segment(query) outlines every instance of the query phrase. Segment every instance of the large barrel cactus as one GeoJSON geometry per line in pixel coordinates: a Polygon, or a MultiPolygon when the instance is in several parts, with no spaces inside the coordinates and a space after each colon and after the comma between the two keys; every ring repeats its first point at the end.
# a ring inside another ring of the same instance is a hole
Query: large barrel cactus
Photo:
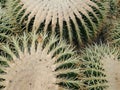
{"type": "Polygon", "coordinates": [[[65,42],[59,42],[57,38],[55,37],[48,38],[47,35],[40,34],[40,35],[29,33],[31,34],[24,34],[23,36],[19,37],[13,37],[9,40],[11,40],[8,44],[0,46],[1,53],[0,60],[0,70],[1,68],[0,77],[0,84],[2,89],[3,87],[3,90],[48,90],[66,90],[64,89],[71,90],[84,90],[85,86],[81,81],[81,76],[79,72],[79,66],[80,64],[79,57],[75,55],[75,51],[68,45],[65,44],[65,42]]]}
{"type": "Polygon", "coordinates": [[[103,8],[101,2],[102,1],[92,0],[26,0],[14,0],[14,4],[13,7],[18,21],[23,24],[24,22],[24,25],[22,25],[26,27],[26,30],[28,30],[32,29],[32,31],[43,31],[46,33],[47,31],[50,35],[57,34],[60,38],[61,41],[63,38],[67,39],[67,41],[71,43],[75,42],[77,44],[83,45],[84,43],[93,41],[97,35],[100,30],[98,28],[103,17],[103,8]]]}
{"type": "Polygon", "coordinates": [[[83,80],[85,84],[86,84],[88,88],[87,90],[119,90],[120,86],[119,87],[120,83],[120,66],[119,55],[118,55],[120,52],[118,52],[117,48],[113,48],[108,45],[104,45],[104,44],[102,45],[98,45],[90,46],[83,51],[83,55],[81,56],[83,64],[81,65],[83,69],[84,73],[84,78],[83,80]]]}

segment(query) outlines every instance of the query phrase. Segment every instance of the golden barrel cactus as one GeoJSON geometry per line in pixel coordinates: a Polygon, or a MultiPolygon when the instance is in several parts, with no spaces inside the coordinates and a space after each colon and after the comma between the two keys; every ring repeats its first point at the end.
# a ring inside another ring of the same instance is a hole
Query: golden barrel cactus
{"type": "Polygon", "coordinates": [[[24,25],[28,31],[31,29],[33,30],[31,31],[44,31],[45,33],[48,32],[50,36],[51,35],[57,34],[61,41],[64,37],[68,42],[73,43],[75,42],[77,44],[82,45],[87,42],[91,42],[97,35],[100,31],[98,28],[103,17],[103,9],[101,1],[93,0],[26,0],[14,0],[13,7],[13,8],[16,13],[14,14],[17,14],[16,17],[20,23],[24,23],[23,27],[24,25]]]}
{"type": "Polygon", "coordinates": [[[10,40],[8,44],[0,46],[1,53],[0,60],[0,86],[1,86],[3,90],[43,90],[41,89],[48,90],[54,90],[52,89],[59,90],[66,90],[64,89],[71,90],[81,90],[85,88],[83,84],[81,83],[79,75],[79,66],[80,64],[79,57],[75,55],[75,51],[68,45],[64,42],[59,42],[57,38],[56,37],[52,37],[48,38],[47,35],[39,34],[41,35],[30,33],[28,34],[24,34],[23,36],[17,37],[19,36],[10,38],[10,40]]]}

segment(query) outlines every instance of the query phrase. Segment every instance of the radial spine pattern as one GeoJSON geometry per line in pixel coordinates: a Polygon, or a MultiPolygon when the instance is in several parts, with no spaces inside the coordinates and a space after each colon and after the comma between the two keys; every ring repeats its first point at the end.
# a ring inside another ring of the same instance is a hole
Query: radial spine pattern
{"type": "Polygon", "coordinates": [[[38,31],[43,30],[45,33],[48,32],[52,35],[55,34],[59,35],[60,39],[66,38],[70,43],[76,42],[81,45],[85,42],[89,42],[96,37],[96,36],[99,31],[97,27],[101,20],[103,16],[102,14],[103,14],[100,1],[94,0],[35,0],[37,1],[31,0],[15,0],[15,4],[17,3],[19,4],[15,6],[14,9],[18,11],[17,14],[17,18],[19,18],[20,23],[25,22],[26,29],[28,30],[30,29],[38,31]],[[18,9],[19,7],[19,11],[18,9]]]}
{"type": "Polygon", "coordinates": [[[79,65],[80,65],[79,57],[75,55],[75,51],[72,51],[74,50],[70,48],[70,46],[65,44],[65,42],[59,42],[57,38],[55,37],[53,37],[49,38],[50,42],[49,43],[48,38],[46,35],[40,34],[41,35],[32,34],[26,35],[26,34],[20,37],[12,38],[8,45],[1,45],[0,48],[1,51],[0,62],[3,62],[4,64],[1,63],[0,68],[2,71],[1,73],[0,71],[0,76],[1,80],[0,81],[0,85],[3,86],[3,90],[43,90],[41,89],[48,90],[66,90],[64,89],[71,90],[85,90],[85,84],[84,86],[81,82],[79,70],[80,69],[79,65]]]}

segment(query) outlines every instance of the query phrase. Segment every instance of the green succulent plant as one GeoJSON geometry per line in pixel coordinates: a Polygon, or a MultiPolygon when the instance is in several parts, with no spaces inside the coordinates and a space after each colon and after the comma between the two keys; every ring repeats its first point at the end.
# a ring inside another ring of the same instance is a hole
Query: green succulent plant
{"type": "MultiPolygon", "coordinates": [[[[70,43],[74,43],[81,47],[81,45],[89,43],[95,39],[98,35],[100,31],[99,27],[104,16],[103,8],[102,4],[102,0],[7,0],[6,5],[6,9],[2,9],[0,6],[0,89],[7,90],[54,90],[113,90],[118,90],[120,83],[120,77],[119,79],[120,73],[119,71],[120,67],[120,53],[115,46],[119,48],[120,44],[120,26],[117,21],[114,29],[112,29],[107,32],[108,36],[107,40],[109,44],[106,45],[103,44],[99,45],[96,44],[84,49],[80,55],[76,53],[72,47],[66,43],[65,39],[70,43]],[[21,32],[26,29],[27,32],[21,32]],[[33,31],[30,34],[29,31],[33,31]],[[114,46],[112,47],[110,43],[114,46]]],[[[111,6],[111,12],[113,11],[116,13],[113,6],[111,6]]],[[[104,0],[106,2],[108,0],[104,0]]],[[[112,0],[110,1],[112,4],[112,0]]]]}
{"type": "Polygon", "coordinates": [[[120,43],[120,24],[119,20],[115,20],[117,21],[114,21],[114,28],[108,31],[107,34],[106,41],[107,41],[113,45],[118,46],[119,49],[120,43]]]}
{"type": "Polygon", "coordinates": [[[13,6],[16,17],[19,23],[22,23],[24,27],[25,25],[26,30],[31,31],[29,30],[36,31],[44,31],[44,33],[48,32],[50,36],[51,35],[57,34],[59,36],[60,40],[65,39],[69,42],[71,43],[75,43],[81,45],[85,44],[84,43],[93,41],[97,35],[100,31],[98,28],[100,24],[100,23],[104,16],[102,3],[100,1],[94,0],[76,0],[72,1],[68,0],[35,0],[37,1],[31,0],[14,0],[13,6]]]}
{"type": "Polygon", "coordinates": [[[6,61],[6,64],[2,64],[1,62],[0,69],[2,70],[0,74],[0,79],[1,77],[0,84],[2,87],[3,85],[3,90],[43,90],[41,89],[48,90],[54,90],[52,89],[59,90],[66,90],[64,89],[71,90],[85,90],[85,85],[82,84],[80,80],[79,68],[78,68],[80,63],[79,58],[79,57],[75,55],[75,51],[68,45],[64,42],[60,42],[55,36],[48,38],[47,35],[40,34],[34,34],[30,33],[28,34],[24,34],[23,36],[11,37],[11,41],[7,44],[5,45],[1,45],[0,48],[1,52],[0,61],[5,63],[6,61]]]}
{"type": "Polygon", "coordinates": [[[118,52],[117,48],[109,46],[109,45],[102,44],[100,45],[94,44],[96,45],[90,46],[83,51],[81,57],[82,58],[81,61],[83,64],[82,63],[81,68],[83,68],[84,74],[84,78],[83,80],[84,82],[87,86],[88,87],[87,90],[119,90],[120,80],[120,73],[119,68],[120,70],[120,65],[119,56],[120,52],[118,52]]]}

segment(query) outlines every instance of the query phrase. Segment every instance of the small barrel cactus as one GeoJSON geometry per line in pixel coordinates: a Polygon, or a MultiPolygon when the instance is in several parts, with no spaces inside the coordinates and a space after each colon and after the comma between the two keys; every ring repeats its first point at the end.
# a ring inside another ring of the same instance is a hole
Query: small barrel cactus
{"type": "Polygon", "coordinates": [[[90,47],[85,49],[82,54],[81,58],[82,58],[81,60],[83,64],[82,63],[81,68],[83,68],[84,75],[84,79],[82,80],[86,85],[89,88],[86,90],[119,90],[120,80],[120,66],[119,55],[118,55],[119,53],[117,49],[115,48],[113,48],[108,45],[93,45],[95,46],[90,46],[90,47]]]}
{"type": "Polygon", "coordinates": [[[101,2],[96,0],[56,0],[26,0],[14,0],[14,4],[13,6],[14,10],[16,13],[17,14],[16,17],[20,23],[24,23],[23,27],[24,25],[26,28],[26,30],[28,30],[32,29],[32,31],[44,31],[45,33],[47,32],[51,35],[55,34],[59,35],[60,40],[64,39],[63,38],[67,39],[68,42],[73,43],[75,42],[76,44],[83,45],[84,43],[93,41],[97,35],[100,30],[99,31],[98,27],[100,24],[101,20],[103,17],[103,8],[101,2]]]}
{"type": "Polygon", "coordinates": [[[17,37],[19,36],[11,38],[9,43],[5,45],[1,45],[0,48],[1,52],[0,61],[1,62],[0,65],[1,72],[0,73],[0,84],[3,89],[4,90],[51,90],[85,90],[85,85],[82,84],[80,78],[81,76],[79,72],[79,67],[80,63],[79,58],[80,57],[76,56],[75,51],[68,45],[64,43],[66,42],[60,42],[57,38],[53,36],[48,39],[47,35],[41,34],[40,35],[33,33],[35,34],[28,33],[30,34],[24,34],[23,36],[17,37]]]}

